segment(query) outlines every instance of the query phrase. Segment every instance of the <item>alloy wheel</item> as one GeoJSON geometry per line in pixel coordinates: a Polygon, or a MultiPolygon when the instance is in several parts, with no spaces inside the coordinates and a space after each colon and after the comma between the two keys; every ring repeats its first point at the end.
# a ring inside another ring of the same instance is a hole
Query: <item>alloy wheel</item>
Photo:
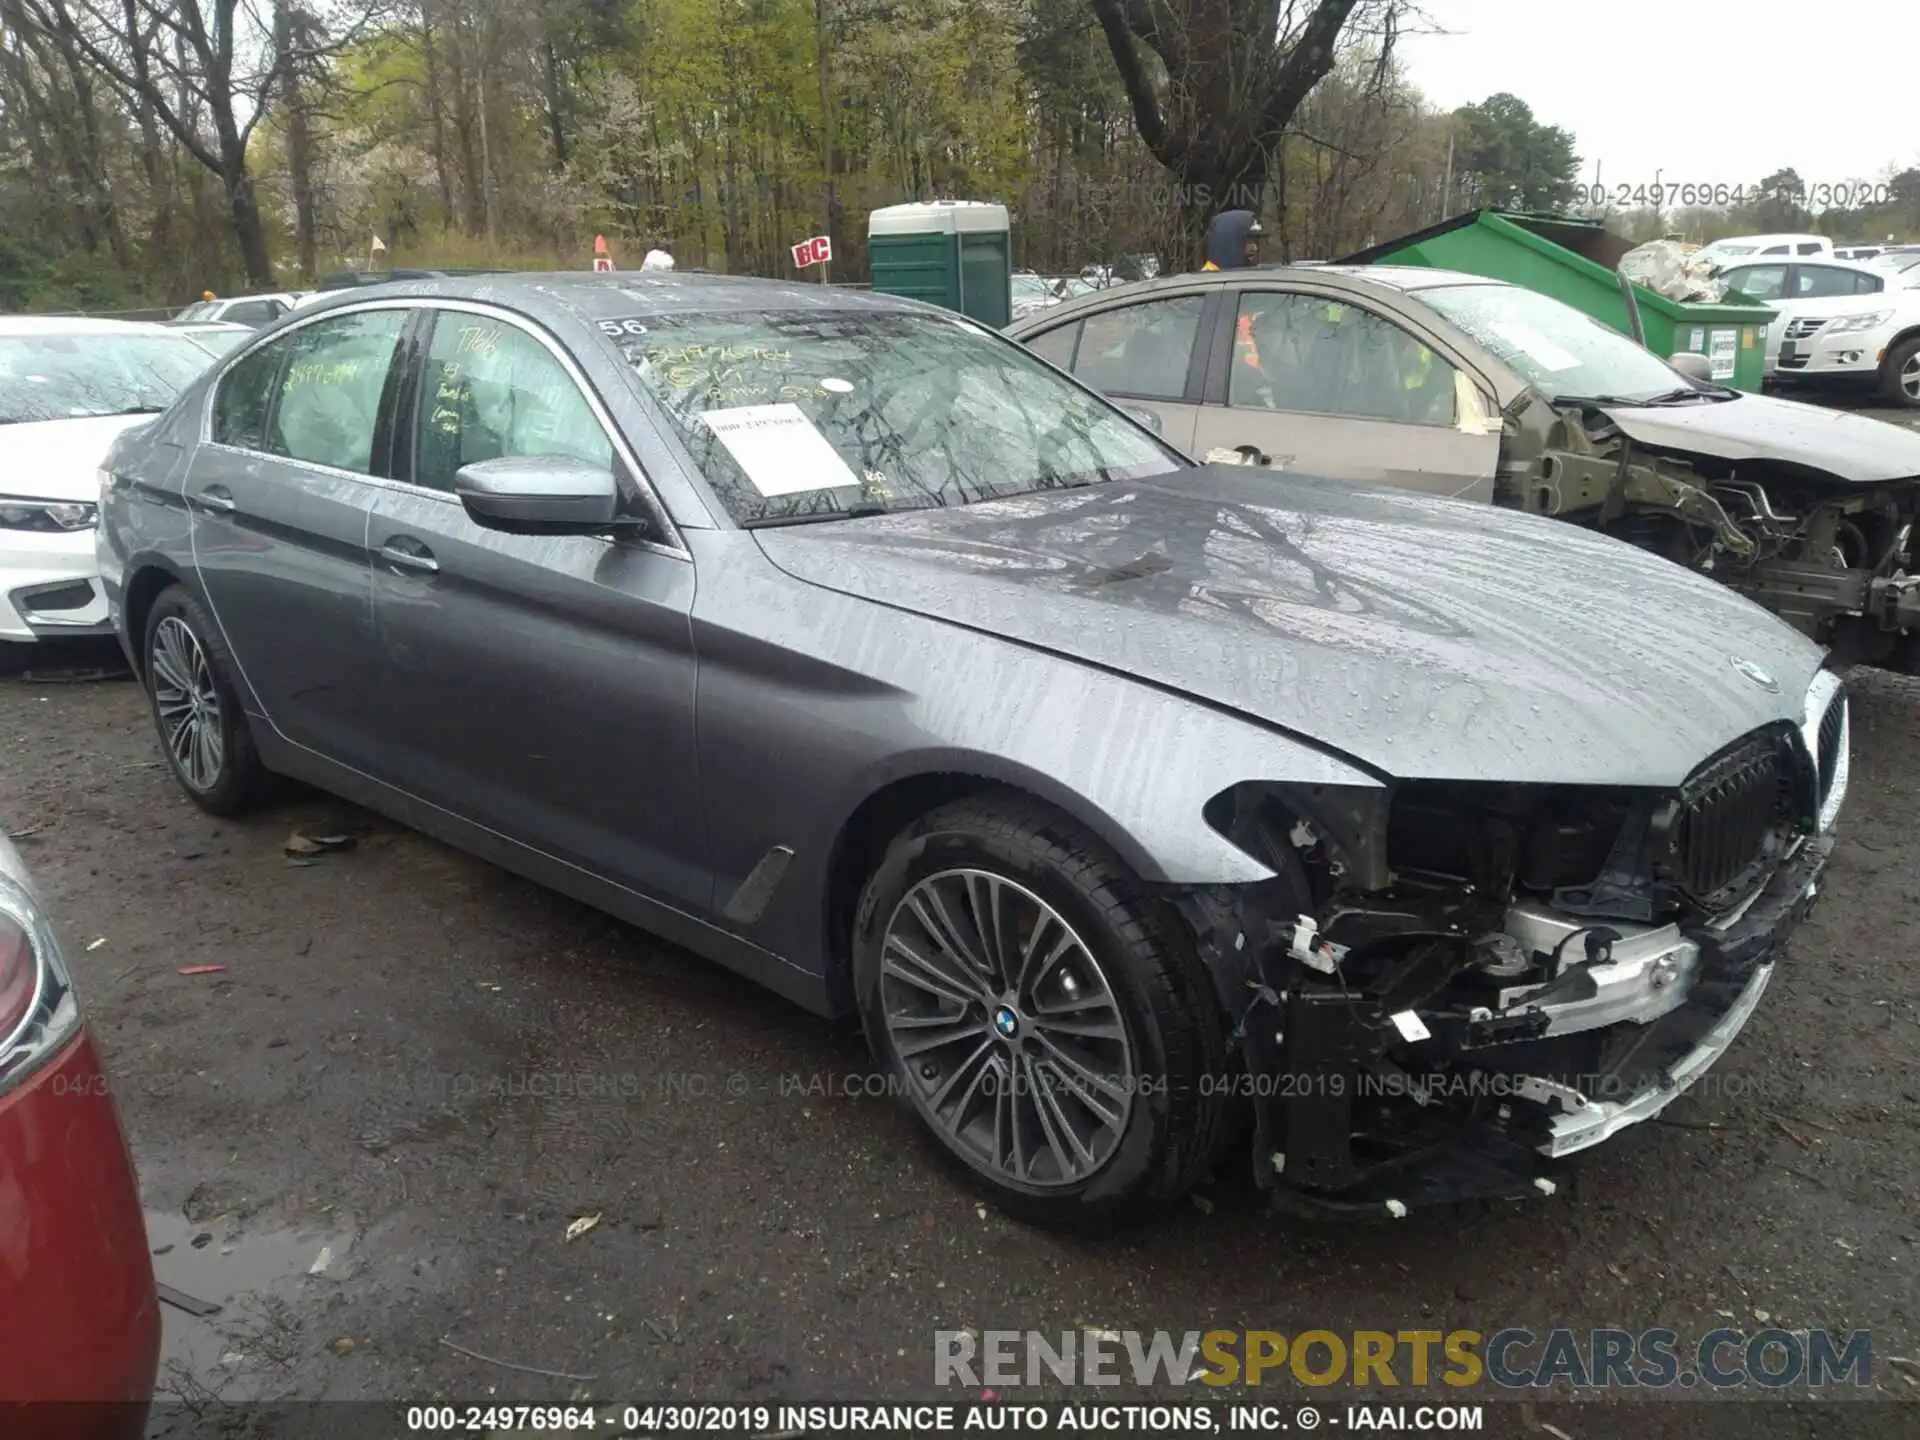
{"type": "Polygon", "coordinates": [[[189,626],[179,618],[171,615],[161,620],[154,633],[150,663],[152,690],[162,738],[179,774],[194,790],[208,791],[219,782],[226,762],[222,705],[203,648],[189,626]]]}
{"type": "Polygon", "coordinates": [[[1910,400],[1920,404],[1920,350],[1908,357],[1902,367],[1900,375],[1900,384],[1903,391],[1910,400]]]}
{"type": "Polygon", "coordinates": [[[927,876],[908,889],[888,921],[881,958],[881,1000],[886,1029],[920,1109],[951,1145],[997,1176],[1026,1187],[1053,1188],[1084,1182],[1108,1163],[1126,1132],[1135,1086],[1131,1043],[1113,988],[1088,946],[1057,911],[1031,891],[995,872],[956,868],[927,876]]]}

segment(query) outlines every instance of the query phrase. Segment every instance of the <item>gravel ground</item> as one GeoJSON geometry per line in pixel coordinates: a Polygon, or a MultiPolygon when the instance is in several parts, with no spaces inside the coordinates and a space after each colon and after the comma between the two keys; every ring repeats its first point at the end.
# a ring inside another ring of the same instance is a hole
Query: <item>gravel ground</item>
{"type": "MultiPolygon", "coordinates": [[[[858,1399],[928,1393],[934,1328],[1476,1328],[1666,1324],[1694,1338],[1720,1325],[1873,1328],[1876,1357],[1920,1355],[1919,973],[1911,962],[1920,906],[1909,821],[1920,798],[1920,683],[1857,673],[1852,790],[1827,894],[1735,1053],[1667,1118],[1608,1147],[1555,1199],[1339,1227],[1273,1220],[1237,1179],[1152,1231],[1081,1242],[1033,1232],[979,1209],[932,1163],[885,1100],[832,1093],[866,1073],[858,1041],[683,953],[436,843],[310,795],[243,823],[215,821],[188,805],[160,765],[139,690],[127,682],[0,681],[0,821],[19,841],[63,929],[113,1073],[140,1173],[162,1280],[226,1306],[210,1321],[169,1310],[164,1390],[177,1396],[624,1401],[639,1398],[858,1399]],[[364,827],[352,848],[289,864],[289,834],[364,827]],[[462,1355],[454,1347],[592,1381],[533,1374],[462,1355]],[[582,1214],[602,1219],[571,1243],[564,1232],[582,1214]]],[[[1719,1405],[1706,1431],[1690,1405],[1635,1406],[1632,1434],[1809,1433],[1778,1404],[1719,1405]]],[[[1920,1431],[1920,1391],[1878,1359],[1879,1405],[1846,1405],[1847,1434],[1920,1431]]],[[[1617,1432],[1589,1410],[1574,1439],[1617,1432]]]]}
{"type": "MultiPolygon", "coordinates": [[[[126,681],[65,682],[54,670],[0,682],[0,824],[18,840],[60,924],[114,1079],[141,1177],[160,1280],[224,1306],[211,1320],[168,1309],[162,1392],[173,1397],[543,1401],[893,1399],[932,1395],[932,1331],[957,1328],[1332,1329],[1669,1326],[1692,1339],[1721,1326],[1873,1329],[1878,1404],[1563,1407],[1552,1418],[1565,1436],[1920,1434],[1920,1386],[1885,1359],[1920,1355],[1920,975],[1920,875],[1909,820],[1920,806],[1920,682],[1856,673],[1852,792],[1827,890],[1755,1020],[1720,1070],[1664,1118],[1598,1152],[1557,1198],[1340,1227],[1274,1220],[1237,1176],[1152,1230],[1081,1242],[1030,1231],[977,1207],[923,1151],[887,1101],[851,1093],[868,1074],[859,1040],[612,920],[414,834],[309,793],[245,823],[214,821],[185,802],[161,766],[140,692],[126,681]],[[289,861],[293,832],[358,834],[351,848],[289,861]]],[[[1487,1434],[1539,1433],[1531,1412],[1494,1406],[1487,1434]]],[[[192,1407],[156,1419],[156,1433],[195,1430],[192,1407]]]]}

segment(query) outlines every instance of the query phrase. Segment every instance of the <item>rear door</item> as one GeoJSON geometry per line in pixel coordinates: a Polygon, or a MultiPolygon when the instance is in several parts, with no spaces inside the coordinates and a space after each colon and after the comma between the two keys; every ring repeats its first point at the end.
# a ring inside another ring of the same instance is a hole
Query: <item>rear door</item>
{"type": "Polygon", "coordinates": [[[380,747],[370,773],[450,813],[687,912],[705,912],[712,900],[694,740],[693,565],[600,402],[556,340],[523,319],[491,307],[435,306],[395,423],[393,481],[376,493],[367,540],[372,563],[379,689],[372,701],[380,747]],[[645,532],[620,537],[515,535],[478,526],[454,495],[454,474],[464,464],[505,456],[545,454],[588,460],[614,469],[645,532]]]}
{"type": "Polygon", "coordinates": [[[1182,293],[1151,295],[1106,305],[1023,341],[1040,356],[1121,404],[1151,412],[1160,419],[1162,437],[1183,452],[1191,448],[1206,357],[1205,337],[1217,291],[1198,288],[1182,293]]]}
{"type": "Polygon", "coordinates": [[[284,333],[235,361],[215,385],[204,441],[194,452],[185,483],[196,569],[204,592],[250,691],[249,711],[264,716],[284,738],[352,765],[363,756],[365,708],[372,685],[371,577],[365,544],[374,443],[383,402],[396,380],[399,342],[409,311],[390,306],[329,315],[284,333]]]}
{"type": "Polygon", "coordinates": [[[1387,484],[1490,502],[1493,497],[1500,450],[1500,426],[1492,390],[1444,342],[1405,317],[1365,305],[1344,293],[1250,285],[1228,295],[1217,327],[1193,451],[1204,458],[1236,457],[1271,468],[1358,482],[1387,484]]]}

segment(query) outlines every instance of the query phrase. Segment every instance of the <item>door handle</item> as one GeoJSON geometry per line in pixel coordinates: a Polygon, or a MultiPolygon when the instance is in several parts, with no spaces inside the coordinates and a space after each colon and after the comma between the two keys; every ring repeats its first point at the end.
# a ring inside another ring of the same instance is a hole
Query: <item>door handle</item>
{"type": "Polygon", "coordinates": [[[382,546],[379,552],[380,556],[395,568],[426,574],[437,573],[440,567],[437,561],[426,547],[419,542],[405,537],[397,537],[382,546]]]}
{"type": "Polygon", "coordinates": [[[197,495],[196,501],[202,509],[212,512],[225,514],[236,512],[237,506],[231,494],[225,487],[216,485],[208,487],[197,495]]]}

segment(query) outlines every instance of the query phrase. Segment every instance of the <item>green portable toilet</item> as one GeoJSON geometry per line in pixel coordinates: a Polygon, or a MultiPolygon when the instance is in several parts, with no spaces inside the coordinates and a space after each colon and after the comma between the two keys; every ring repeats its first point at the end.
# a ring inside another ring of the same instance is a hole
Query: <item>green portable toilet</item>
{"type": "MultiPolygon", "coordinates": [[[[1606,231],[1600,221],[1482,209],[1473,211],[1348,256],[1335,263],[1412,265],[1455,270],[1510,282],[1555,298],[1630,336],[1633,330],[1615,266],[1634,244],[1606,231]]],[[[1676,302],[1641,285],[1633,286],[1648,348],[1663,357],[1688,350],[1707,355],[1716,381],[1742,391],[1760,390],[1766,350],[1765,331],[1777,312],[1738,295],[1714,304],[1676,302]]]]}
{"type": "Polygon", "coordinates": [[[1011,322],[1011,263],[1009,215],[1005,206],[984,202],[946,200],[890,206],[870,212],[869,247],[873,291],[923,300],[952,309],[997,329],[1011,322]]]}

